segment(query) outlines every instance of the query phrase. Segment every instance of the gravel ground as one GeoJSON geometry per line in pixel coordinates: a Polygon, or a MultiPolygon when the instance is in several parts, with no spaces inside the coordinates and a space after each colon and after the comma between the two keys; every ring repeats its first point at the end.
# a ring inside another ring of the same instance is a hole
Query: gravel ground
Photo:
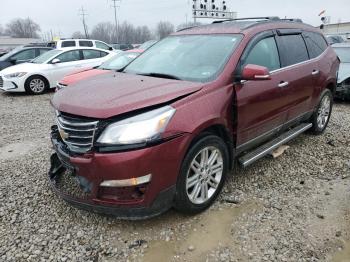
{"type": "Polygon", "coordinates": [[[350,261],[350,159],[350,103],[336,104],[329,127],[324,135],[316,137],[306,134],[289,143],[290,148],[277,159],[265,158],[246,169],[237,168],[227,182],[223,192],[212,208],[202,214],[192,217],[184,216],[172,211],[151,220],[132,222],[98,215],[75,209],[56,197],[50,190],[46,178],[50,157],[49,129],[54,117],[49,103],[52,93],[40,96],[11,95],[0,93],[0,261],[7,261],[276,261],[350,261]]]}

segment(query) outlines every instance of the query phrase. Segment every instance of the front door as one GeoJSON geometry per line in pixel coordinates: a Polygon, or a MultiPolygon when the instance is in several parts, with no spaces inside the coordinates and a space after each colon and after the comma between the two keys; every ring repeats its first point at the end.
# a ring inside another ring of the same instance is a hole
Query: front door
{"type": "Polygon", "coordinates": [[[241,149],[252,144],[256,141],[258,142],[269,136],[272,131],[278,131],[284,124],[286,117],[285,101],[281,98],[282,94],[280,85],[284,83],[285,79],[285,75],[277,70],[281,68],[279,54],[274,33],[272,32],[264,32],[253,39],[248,46],[242,56],[237,70],[241,72],[244,66],[248,64],[253,64],[267,67],[270,71],[271,75],[271,80],[243,81],[235,86],[236,90],[237,122],[237,147],[241,149]]]}

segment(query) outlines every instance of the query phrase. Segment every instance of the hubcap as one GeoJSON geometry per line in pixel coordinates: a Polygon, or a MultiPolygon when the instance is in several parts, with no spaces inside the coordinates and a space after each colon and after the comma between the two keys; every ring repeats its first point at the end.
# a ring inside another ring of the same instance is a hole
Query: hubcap
{"type": "Polygon", "coordinates": [[[223,168],[223,160],[221,152],[216,148],[211,146],[203,149],[198,153],[192,161],[187,174],[186,184],[186,188],[187,194],[191,202],[195,204],[201,204],[207,201],[214,195],[217,190],[222,178],[223,168]]]}
{"type": "Polygon", "coordinates": [[[330,112],[331,102],[329,96],[324,96],[322,100],[318,111],[317,122],[319,128],[322,129],[325,127],[329,118],[330,112]]]}
{"type": "Polygon", "coordinates": [[[39,79],[35,79],[31,80],[31,81],[29,85],[30,89],[35,93],[41,93],[45,88],[45,84],[43,80],[39,79]]]}

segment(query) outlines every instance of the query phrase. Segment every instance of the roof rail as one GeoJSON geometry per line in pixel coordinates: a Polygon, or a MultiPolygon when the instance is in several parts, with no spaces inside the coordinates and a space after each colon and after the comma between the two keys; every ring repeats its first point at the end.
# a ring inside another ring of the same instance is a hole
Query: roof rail
{"type": "Polygon", "coordinates": [[[198,25],[194,25],[194,26],[185,27],[178,30],[175,32],[179,32],[190,29],[197,27],[198,27],[198,25]]]}
{"type": "Polygon", "coordinates": [[[239,18],[234,19],[218,20],[214,21],[213,24],[218,23],[220,23],[232,21],[236,21],[253,20],[280,20],[280,18],[276,16],[271,16],[273,17],[255,17],[239,18]]]}
{"type": "Polygon", "coordinates": [[[285,21],[296,22],[303,23],[302,19],[298,18],[284,18],[286,19],[281,19],[279,20],[285,21]]]}

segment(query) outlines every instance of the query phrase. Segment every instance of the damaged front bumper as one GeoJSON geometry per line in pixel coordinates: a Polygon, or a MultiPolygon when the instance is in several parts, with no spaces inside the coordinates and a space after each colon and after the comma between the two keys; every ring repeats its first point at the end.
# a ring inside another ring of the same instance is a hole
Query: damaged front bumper
{"type": "Polygon", "coordinates": [[[126,219],[130,220],[150,218],[158,215],[166,211],[172,207],[175,190],[175,186],[180,165],[178,154],[180,153],[187,144],[188,140],[186,136],[178,138],[150,148],[146,148],[128,152],[108,153],[98,153],[94,152],[81,155],[73,155],[67,148],[65,144],[61,141],[57,131],[53,128],[51,139],[55,152],[51,157],[51,166],[48,174],[51,187],[55,193],[69,203],[79,208],[91,211],[115,216],[121,219],[126,219]],[[148,173],[152,173],[152,180],[146,184],[135,186],[114,188],[101,186],[103,181],[107,181],[119,179],[123,180],[141,176],[148,173]]]}

